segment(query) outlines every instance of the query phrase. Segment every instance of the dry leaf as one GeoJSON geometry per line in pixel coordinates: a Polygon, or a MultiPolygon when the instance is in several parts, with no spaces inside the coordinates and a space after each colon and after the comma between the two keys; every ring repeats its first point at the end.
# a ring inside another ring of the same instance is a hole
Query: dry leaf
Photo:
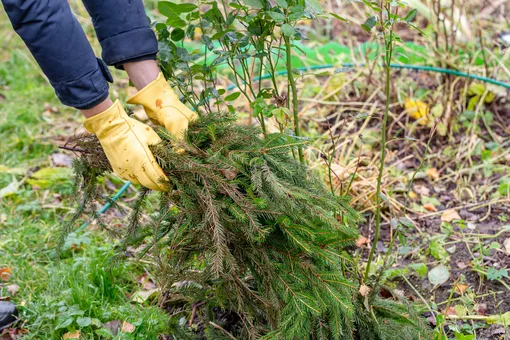
{"type": "Polygon", "coordinates": [[[12,272],[10,268],[8,267],[3,267],[5,268],[0,268],[0,280],[4,281],[8,281],[10,279],[12,272]]]}
{"type": "Polygon", "coordinates": [[[118,333],[120,328],[121,328],[121,324],[120,320],[114,320],[107,322],[102,325],[103,327],[111,331],[111,332],[115,337],[118,333]]]}
{"type": "Polygon", "coordinates": [[[455,291],[459,294],[461,295],[464,294],[464,293],[468,287],[468,285],[464,284],[457,284],[455,287],[455,291]]]}
{"type": "Polygon", "coordinates": [[[362,284],[359,289],[359,291],[360,295],[364,296],[364,297],[368,295],[368,293],[372,290],[366,285],[362,284]]]}
{"type": "Polygon", "coordinates": [[[72,166],[73,158],[70,156],[66,154],[62,153],[55,153],[51,155],[51,159],[53,164],[53,166],[60,167],[68,167],[72,166]]]}
{"type": "Polygon", "coordinates": [[[8,292],[13,296],[15,296],[18,292],[20,288],[17,284],[11,284],[6,287],[7,292],[8,292]]]}
{"type": "Polygon", "coordinates": [[[78,330],[74,332],[69,332],[65,334],[64,334],[62,339],[79,339],[80,337],[80,331],[78,330]]]}
{"type": "Polygon", "coordinates": [[[450,315],[457,315],[456,311],[454,307],[450,306],[447,310],[443,311],[443,314],[450,315]]]}
{"type": "Polygon", "coordinates": [[[426,170],[426,174],[430,177],[428,178],[435,180],[439,179],[440,175],[438,170],[435,168],[430,168],[426,170]]]}
{"type": "Polygon", "coordinates": [[[136,292],[132,295],[131,300],[134,302],[140,303],[144,303],[146,301],[153,295],[158,292],[159,292],[159,289],[155,288],[156,289],[145,290],[141,290],[136,292]]]}
{"type": "Polygon", "coordinates": [[[133,333],[135,330],[135,326],[131,324],[126,321],[123,321],[121,328],[121,331],[124,332],[129,333],[133,333]]]}
{"type": "Polygon", "coordinates": [[[486,315],[487,311],[487,305],[484,303],[478,303],[480,304],[475,304],[474,308],[476,312],[477,315],[486,315]]]}
{"type": "Polygon", "coordinates": [[[464,269],[468,267],[465,263],[460,261],[461,262],[457,262],[456,264],[459,269],[464,269]]]}
{"type": "Polygon", "coordinates": [[[508,255],[510,255],[510,238],[507,238],[503,243],[505,250],[508,255]]]}
{"type": "Polygon", "coordinates": [[[462,219],[458,212],[454,209],[447,209],[449,210],[445,210],[441,216],[441,221],[446,222],[451,222],[455,220],[460,220],[462,219]]]}
{"type": "Polygon", "coordinates": [[[365,237],[360,235],[361,236],[357,239],[356,244],[357,247],[362,247],[364,245],[369,243],[369,239],[365,237]]]}
{"type": "Polygon", "coordinates": [[[430,189],[422,185],[415,185],[414,187],[414,191],[418,194],[424,196],[430,196],[430,189]]]}
{"type": "Polygon", "coordinates": [[[437,210],[437,208],[433,205],[429,203],[427,203],[422,206],[428,211],[432,212],[436,212],[437,210]]]}
{"type": "Polygon", "coordinates": [[[430,111],[429,107],[425,102],[418,100],[413,100],[409,98],[405,99],[404,107],[408,114],[408,115],[417,120],[420,125],[427,125],[429,121],[429,111],[430,111]]]}
{"type": "Polygon", "coordinates": [[[408,196],[410,200],[411,199],[413,200],[416,199],[418,196],[417,195],[414,191],[410,191],[408,196]]]}

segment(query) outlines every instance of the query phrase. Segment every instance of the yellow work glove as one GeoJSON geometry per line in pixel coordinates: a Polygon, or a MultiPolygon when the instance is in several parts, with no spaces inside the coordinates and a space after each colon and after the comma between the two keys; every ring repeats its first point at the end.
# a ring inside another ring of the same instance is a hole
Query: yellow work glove
{"type": "Polygon", "coordinates": [[[118,99],[109,109],[95,116],[89,118],[85,120],[84,125],[87,131],[96,135],[100,142],[113,170],[118,176],[135,184],[140,184],[154,190],[165,191],[169,189],[160,181],[168,179],[158,164],[149,148],[150,145],[158,144],[161,140],[155,131],[148,126],[128,116],[118,99]]]}
{"type": "Polygon", "coordinates": [[[143,106],[147,115],[153,123],[164,126],[168,133],[179,139],[183,139],[183,132],[188,129],[189,122],[197,118],[197,114],[181,102],[164,77],[161,72],[156,79],[141,90],[126,102],[130,104],[139,104],[143,106]]]}

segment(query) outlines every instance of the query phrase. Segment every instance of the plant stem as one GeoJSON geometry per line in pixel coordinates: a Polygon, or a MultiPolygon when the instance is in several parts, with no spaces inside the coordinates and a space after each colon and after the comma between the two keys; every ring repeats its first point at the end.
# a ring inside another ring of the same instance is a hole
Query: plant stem
{"type": "MultiPolygon", "coordinates": [[[[294,121],[294,131],[295,135],[299,137],[301,135],[299,126],[298,107],[297,90],[294,77],[292,70],[291,59],[291,49],[290,40],[288,37],[284,37],[285,42],[286,54],[286,62],[287,72],[289,83],[292,93],[292,109],[294,121]]],[[[298,148],[299,159],[301,163],[304,163],[304,158],[302,148],[300,145],[298,148]]]]}
{"type": "Polygon", "coordinates": [[[391,27],[389,34],[389,38],[385,33],[384,38],[386,47],[385,56],[385,88],[386,102],[381,131],[382,132],[381,141],[381,151],[380,162],[378,172],[376,194],[376,221],[374,238],[367,262],[367,265],[364,277],[364,281],[367,281],[371,264],[380,235],[381,217],[381,205],[382,201],[381,196],[381,185],[383,172],[385,163],[387,134],[387,124],[389,115],[390,103],[391,81],[391,70],[390,66],[393,49],[393,36],[392,31],[393,27],[391,27]]]}

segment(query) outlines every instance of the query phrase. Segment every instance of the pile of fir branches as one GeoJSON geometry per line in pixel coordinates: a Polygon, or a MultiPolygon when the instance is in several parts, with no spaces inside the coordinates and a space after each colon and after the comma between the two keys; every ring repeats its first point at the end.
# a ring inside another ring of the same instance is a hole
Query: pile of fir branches
{"type": "MultiPolygon", "coordinates": [[[[142,190],[136,202],[129,223],[122,236],[124,246],[136,247],[140,256],[150,257],[157,266],[158,282],[163,289],[167,309],[177,310],[196,326],[194,336],[210,339],[425,339],[428,335],[428,329],[410,307],[396,299],[382,299],[376,291],[359,293],[361,281],[356,262],[348,251],[358,237],[357,223],[361,218],[348,204],[348,197],[333,196],[314,172],[293,157],[296,148],[306,142],[284,134],[272,134],[262,138],[258,127],[236,125],[234,116],[223,114],[210,114],[191,124],[184,141],[176,142],[161,131],[163,142],[152,149],[168,178],[171,191],[160,194],[148,221],[142,217],[148,199],[147,190],[142,190]],[[226,313],[235,323],[218,316],[226,313]]],[[[66,229],[75,221],[96,196],[98,177],[111,170],[97,140],[92,135],[83,135],[73,140],[73,148],[82,152],[75,162],[76,188],[81,198],[80,208],[66,229]]]]}

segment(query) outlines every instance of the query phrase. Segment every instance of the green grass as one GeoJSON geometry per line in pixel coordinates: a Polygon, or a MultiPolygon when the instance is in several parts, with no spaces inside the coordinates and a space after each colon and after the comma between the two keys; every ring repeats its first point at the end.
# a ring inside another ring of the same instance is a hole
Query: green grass
{"type": "Polygon", "coordinates": [[[135,279],[144,271],[139,265],[125,260],[114,264],[109,262],[114,253],[115,241],[99,230],[81,233],[65,246],[59,260],[56,253],[58,234],[62,220],[72,211],[71,179],[49,184],[43,188],[37,188],[26,181],[32,172],[41,167],[51,167],[49,156],[58,150],[56,140],[61,136],[69,136],[80,126],[82,118],[76,110],[63,107],[58,102],[51,87],[43,77],[19,39],[10,42],[8,54],[0,51],[0,95],[0,130],[1,149],[0,156],[0,189],[17,182],[21,183],[15,192],[0,199],[0,268],[10,267],[13,275],[5,282],[0,281],[0,296],[10,296],[19,308],[22,321],[21,327],[28,330],[25,339],[61,339],[65,333],[79,330],[83,339],[93,339],[101,337],[108,339],[154,339],[168,331],[169,317],[156,306],[134,304],[129,297],[140,288],[135,279]],[[102,327],[103,323],[116,320],[125,321],[135,326],[134,333],[121,333],[115,337],[102,327]],[[13,284],[19,285],[19,291],[13,298],[5,287],[13,284]],[[58,112],[44,112],[46,104],[58,108],[58,112]]]}

